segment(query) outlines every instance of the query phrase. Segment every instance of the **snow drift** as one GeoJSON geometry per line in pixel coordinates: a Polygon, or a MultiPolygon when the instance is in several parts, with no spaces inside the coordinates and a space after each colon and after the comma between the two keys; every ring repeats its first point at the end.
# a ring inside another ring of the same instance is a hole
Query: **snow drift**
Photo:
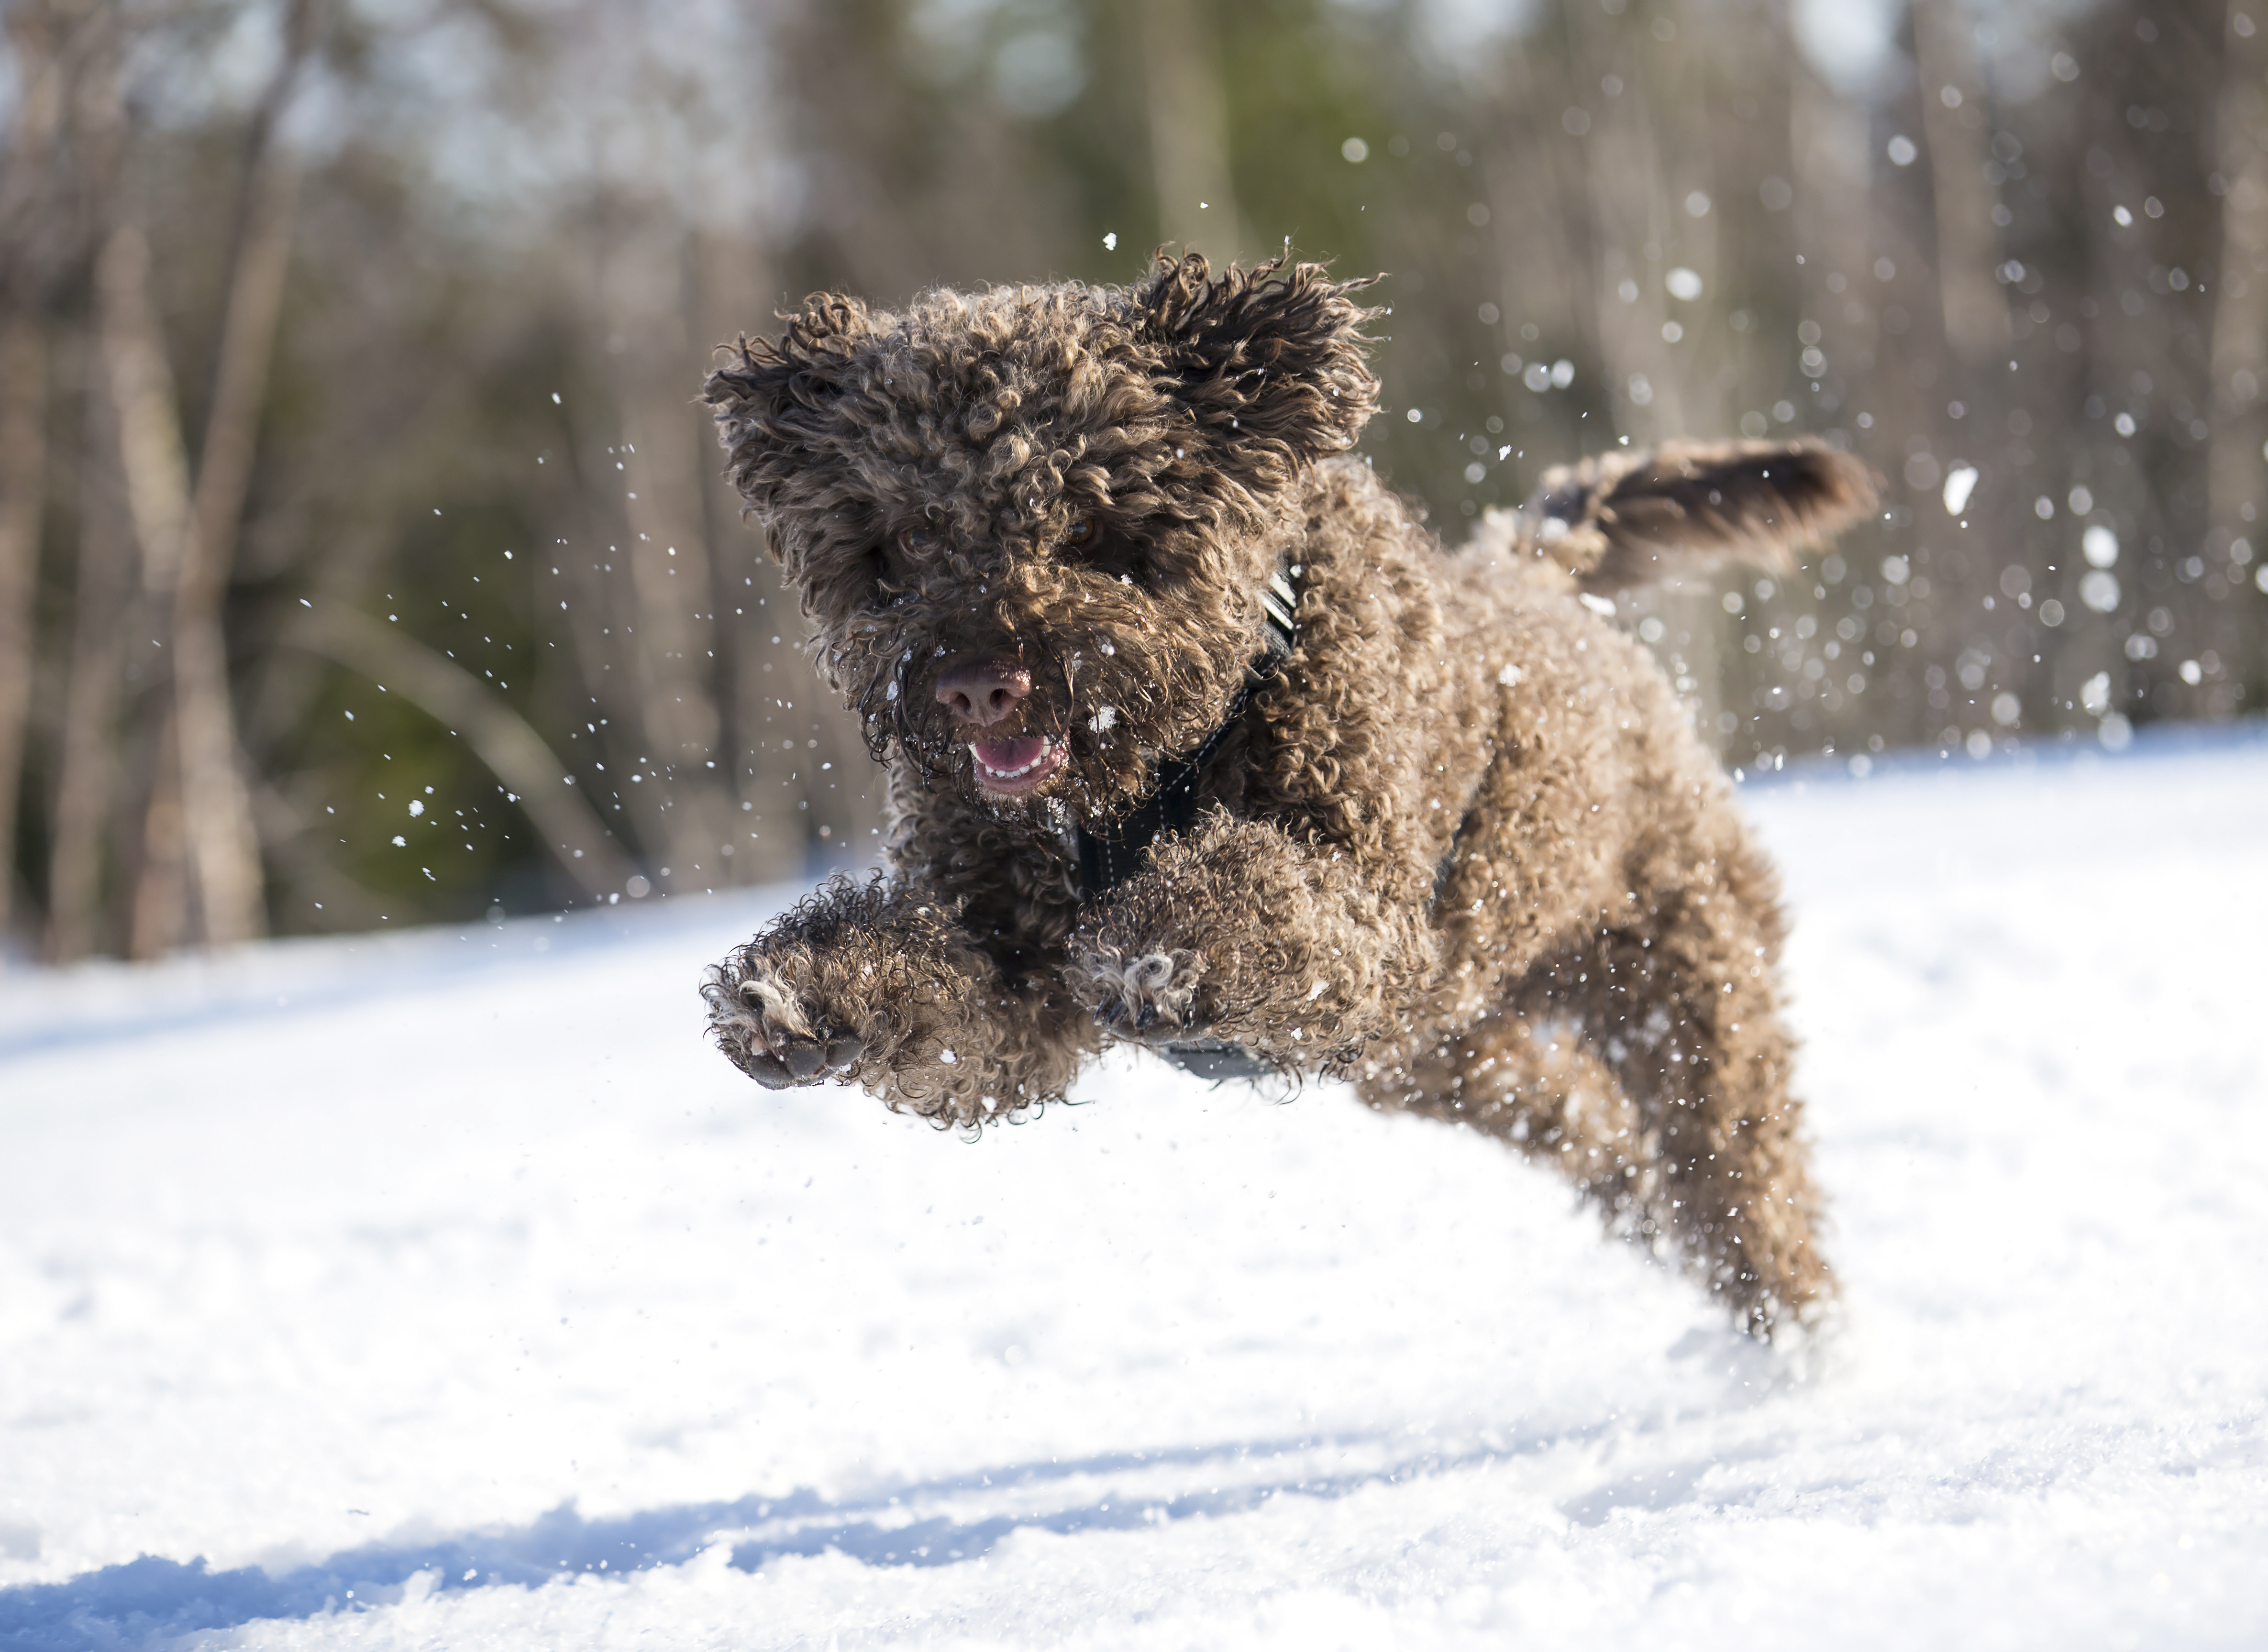
{"type": "Polygon", "coordinates": [[[1352,1646],[2221,1647],[2268,1639],[2268,1294],[2258,1284],[2260,1188],[2268,1179],[2257,938],[2268,931],[2268,742],[2254,737],[2026,762],[1920,761],[1750,789],[1796,916],[1789,972],[1845,1306],[1840,1332],[1806,1367],[1745,1344],[1691,1287],[1604,1243],[1557,1184],[1486,1142],[1313,1089],[1284,1105],[1128,1058],[1035,1121],[967,1146],[844,1091],[765,1094],[701,1045],[700,967],[762,921],[751,900],[253,950],[223,959],[0,980],[0,1647],[1352,1646]]]}

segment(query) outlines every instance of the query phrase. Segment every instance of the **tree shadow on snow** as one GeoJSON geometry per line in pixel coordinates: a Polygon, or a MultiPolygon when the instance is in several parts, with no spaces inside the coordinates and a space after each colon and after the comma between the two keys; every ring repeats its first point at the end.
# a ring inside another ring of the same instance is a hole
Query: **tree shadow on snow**
{"type": "Polygon", "coordinates": [[[537,1586],[569,1576],[613,1575],[681,1565],[719,1543],[730,1543],[730,1565],[751,1572],[778,1558],[838,1553],[873,1566],[946,1566],[977,1560],[1020,1529],[1071,1533],[1140,1528],[1197,1516],[1241,1514],[1281,1494],[1333,1499],[1371,1487],[1483,1465],[1596,1438],[1609,1423],[1529,1434],[1485,1434],[1463,1450],[1411,1450],[1407,1436],[1374,1433],[1219,1444],[1022,1465],[896,1486],[833,1501],[805,1488],[782,1496],[676,1506],[590,1520],[565,1503],[521,1528],[487,1531],[419,1544],[376,1544],[339,1553],[320,1562],[274,1574],[257,1566],[212,1572],[202,1558],[185,1563],[148,1555],[59,1582],[0,1589],[0,1648],[8,1652],[92,1652],[268,1619],[300,1619],[396,1604],[404,1595],[499,1585],[537,1586]],[[1196,1469],[1207,1488],[1144,1493],[1075,1482],[1116,1476],[1122,1482],[1178,1470],[1171,1478],[1185,1487],[1196,1469]],[[1329,1466],[1351,1453],[1366,1460],[1359,1469],[1329,1466]]]}

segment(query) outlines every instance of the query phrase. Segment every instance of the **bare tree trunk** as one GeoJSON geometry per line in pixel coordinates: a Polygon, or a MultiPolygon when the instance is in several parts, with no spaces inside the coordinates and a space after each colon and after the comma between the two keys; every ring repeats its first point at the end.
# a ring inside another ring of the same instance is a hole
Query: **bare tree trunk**
{"type": "Polygon", "coordinates": [[[1915,0],[1912,17],[1926,136],[1929,148],[1937,231],[1940,298],[1947,341],[1973,374],[2006,350],[2010,336],[2007,304],[1997,278],[1999,233],[1992,220],[1995,193],[1984,171],[1988,156],[1984,92],[1973,50],[1973,24],[1965,0],[1915,0]]]}
{"type": "Polygon", "coordinates": [[[1547,88],[1561,78],[1545,39],[1514,35],[1505,44],[1490,99],[1493,117],[1484,137],[1475,144],[1476,165],[1488,194],[1490,247],[1499,278],[1496,295],[1507,327],[1515,317],[1572,315],[1575,304],[1573,289],[1582,278],[1576,253],[1560,243],[1555,223],[1563,215],[1559,168],[1539,163],[1539,150],[1550,153],[1542,119],[1547,88]]]}
{"type": "MultiPolygon", "coordinates": [[[[105,388],[105,351],[99,319],[74,327],[74,377],[82,398],[77,470],[78,535],[72,639],[55,756],[58,775],[50,827],[45,951],[52,961],[82,958],[99,946],[103,860],[120,763],[116,722],[123,672],[132,566],[131,530],[123,519],[115,407],[105,388]]],[[[124,42],[120,17],[107,0],[78,6],[66,124],[76,194],[70,239],[75,262],[94,250],[113,210],[127,124],[120,62],[124,42]]]]}
{"type": "Polygon", "coordinates": [[[150,289],[148,246],[138,227],[128,224],[112,232],[97,263],[99,312],[106,386],[115,409],[120,457],[129,513],[141,549],[144,588],[171,608],[191,510],[188,463],[175,409],[175,385],[150,289]]]}
{"type": "MultiPolygon", "coordinates": [[[[115,413],[119,457],[129,512],[140,552],[142,603],[152,616],[173,613],[191,510],[188,463],[178,420],[174,383],[150,289],[149,252],[140,229],[128,224],[111,233],[97,265],[99,321],[106,387],[115,413]]],[[[156,751],[137,859],[128,947],[131,957],[153,958],[186,939],[187,920],[177,747],[178,731],[172,693],[175,650],[165,650],[160,689],[164,734],[156,751]]]]}
{"type": "MultiPolygon", "coordinates": [[[[2232,26],[2225,31],[2223,75],[2217,113],[2219,162],[2227,188],[2221,202],[2221,247],[2212,334],[2213,418],[2209,465],[2209,520],[2223,554],[2231,535],[2246,533],[2257,520],[2264,490],[2263,442],[2268,436],[2268,31],[2256,26],[2241,34],[2232,26]]],[[[2232,4],[2230,22],[2242,13],[2232,4]]]]}
{"type": "MultiPolygon", "coordinates": [[[[719,857],[729,864],[722,881],[742,885],[786,877],[802,870],[802,849],[772,822],[756,820],[765,791],[759,779],[777,779],[763,748],[770,702],[763,691],[787,667],[801,668],[793,643],[772,641],[796,612],[755,525],[741,516],[742,502],[723,479],[713,430],[703,425],[695,438],[703,530],[708,545],[715,621],[711,628],[720,654],[718,771],[725,778],[719,857]]],[[[710,345],[731,337],[766,312],[762,297],[771,274],[763,247],[749,239],[700,234],[696,275],[698,301],[688,310],[700,319],[696,342],[710,345]]],[[[858,772],[870,767],[862,746],[856,753],[858,772]]],[[[850,766],[829,752],[839,770],[850,766]]]]}
{"type": "MultiPolygon", "coordinates": [[[[1571,326],[1586,341],[1600,371],[1617,430],[1638,443],[1684,427],[1678,384],[1662,329],[1666,317],[1662,166],[1642,84],[1604,99],[1587,93],[1623,70],[1637,72],[1618,48],[1624,22],[1571,7],[1565,15],[1565,62],[1545,68],[1543,80],[1587,88],[1581,102],[1597,106],[1562,136],[1558,120],[1544,123],[1541,145],[1560,158],[1555,229],[1537,238],[1553,249],[1545,258],[1574,266],[1565,287],[1571,326]]],[[[1515,220],[1507,234],[1532,233],[1515,220]]],[[[1555,84],[1537,102],[1546,107],[1557,88],[1555,84]]],[[[1594,440],[1607,441],[1614,432],[1601,430],[1594,440]]],[[[1512,165],[1525,164],[1516,149],[1512,165]]]]}
{"type": "Polygon", "coordinates": [[[655,849],[674,885],[697,888],[722,881],[725,804],[731,784],[729,756],[718,765],[720,731],[708,544],[701,513],[703,412],[688,400],[687,386],[697,383],[703,352],[686,327],[693,297],[682,231],[666,236],[636,230],[609,261],[608,305],[642,348],[615,355],[616,393],[631,458],[624,473],[628,559],[637,616],[632,657],[649,759],[662,765],[660,798],[647,800],[655,849]]]}
{"type": "MultiPolygon", "coordinates": [[[[80,465],[79,535],[72,639],[62,726],[50,863],[46,954],[51,962],[70,962],[99,951],[106,832],[120,770],[117,719],[123,672],[131,578],[131,526],[125,518],[119,461],[115,406],[90,375],[80,465]]],[[[99,356],[99,341],[91,341],[90,355],[99,356]]]]}
{"type": "Polygon", "coordinates": [[[150,754],[150,789],[143,819],[128,928],[128,957],[139,960],[158,958],[187,942],[188,892],[178,753],[180,745],[175,714],[168,704],[150,754]]]}
{"type": "Polygon", "coordinates": [[[0,320],[0,936],[7,933],[16,879],[15,833],[29,715],[33,649],[31,598],[38,561],[46,487],[47,346],[39,314],[12,305],[0,320]]]}
{"type": "Polygon", "coordinates": [[[262,400],[284,290],[298,186],[297,158],[276,139],[276,128],[313,39],[318,0],[293,0],[287,18],[285,52],[255,130],[223,325],[214,395],[197,473],[189,536],[184,546],[173,611],[174,683],[184,830],[196,882],[204,939],[216,946],[258,937],[266,928],[258,840],[235,731],[222,609],[248,487],[262,400]]]}
{"type": "Polygon", "coordinates": [[[556,551],[571,597],[562,613],[587,701],[579,711],[589,738],[593,793],[590,800],[634,858],[643,861],[666,847],[657,811],[663,797],[629,778],[652,753],[656,738],[646,724],[650,697],[643,691],[641,616],[630,554],[637,543],[622,510],[630,455],[623,448],[601,443],[605,426],[573,416],[571,443],[583,526],[556,551]]]}
{"type": "Polygon", "coordinates": [[[1602,275],[1607,290],[1596,303],[1597,345],[1620,432],[1645,446],[1690,428],[1680,381],[1662,331],[1668,318],[1661,248],[1668,237],[1665,207],[1667,186],[1642,86],[1613,101],[1613,115],[1601,121],[1586,142],[1591,197],[1602,217],[1602,275]]]}
{"type": "Polygon", "coordinates": [[[1228,107],[1220,64],[1220,49],[1211,11],[1189,0],[1145,0],[1140,8],[1151,152],[1162,239],[1207,253],[1217,265],[1235,257],[1271,254],[1274,248],[1260,249],[1249,235],[1239,212],[1229,165],[1228,107]]]}
{"type": "Polygon", "coordinates": [[[46,493],[48,367],[40,255],[53,227],[49,174],[69,99],[63,20],[47,5],[29,4],[10,8],[7,32],[15,59],[18,91],[5,173],[0,176],[0,939],[9,931],[16,881],[16,835],[33,679],[32,601],[39,560],[46,493]]]}
{"type": "MultiPolygon", "coordinates": [[[[2263,441],[2268,441],[2268,34],[2240,5],[2231,4],[2224,26],[2217,115],[2217,157],[2223,180],[2217,290],[2212,321],[2206,547],[2213,567],[2205,591],[2214,597],[2233,585],[2238,599],[2216,602],[2207,612],[2205,636],[2224,657],[2226,672],[2242,677],[2259,635],[2252,605],[2243,600],[2242,588],[2268,547],[2259,527],[2268,482],[2263,441]],[[2234,554],[2240,540],[2252,556],[2243,561],[2234,554]]],[[[2200,709],[2209,716],[2228,716],[2238,709],[2235,686],[2225,676],[2203,686],[2200,709]]]]}

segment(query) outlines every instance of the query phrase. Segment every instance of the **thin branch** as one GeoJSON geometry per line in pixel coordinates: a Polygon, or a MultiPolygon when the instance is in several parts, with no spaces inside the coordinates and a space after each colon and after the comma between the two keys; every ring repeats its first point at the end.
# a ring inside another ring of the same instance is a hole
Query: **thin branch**
{"type": "Polygon", "coordinates": [[[284,641],[379,681],[461,737],[502,783],[569,876],[593,899],[619,892],[635,870],[568,771],[536,731],[502,698],[462,668],[408,636],[351,609],[322,609],[285,635],[284,641]]]}

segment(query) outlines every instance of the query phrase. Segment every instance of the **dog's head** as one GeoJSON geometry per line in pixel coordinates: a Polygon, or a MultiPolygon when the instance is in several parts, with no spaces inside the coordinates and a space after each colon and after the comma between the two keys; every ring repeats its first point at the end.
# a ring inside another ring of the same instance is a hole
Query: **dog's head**
{"type": "Polygon", "coordinates": [[[954,784],[1001,808],[1058,797],[1086,821],[1108,820],[1139,798],[1154,757],[1194,747],[1220,719],[1265,644],[1261,593],[1297,523],[1285,518],[1303,466],[1352,445],[1377,403],[1359,327],[1371,315],[1318,266],[1272,263],[1215,277],[1195,254],[1157,261],[1149,281],[1132,290],[1075,284],[925,293],[894,314],[837,296],[814,296],[777,340],[740,341],[706,385],[736,484],[802,598],[821,670],[859,716],[877,758],[899,750],[934,783],[954,784]]]}

